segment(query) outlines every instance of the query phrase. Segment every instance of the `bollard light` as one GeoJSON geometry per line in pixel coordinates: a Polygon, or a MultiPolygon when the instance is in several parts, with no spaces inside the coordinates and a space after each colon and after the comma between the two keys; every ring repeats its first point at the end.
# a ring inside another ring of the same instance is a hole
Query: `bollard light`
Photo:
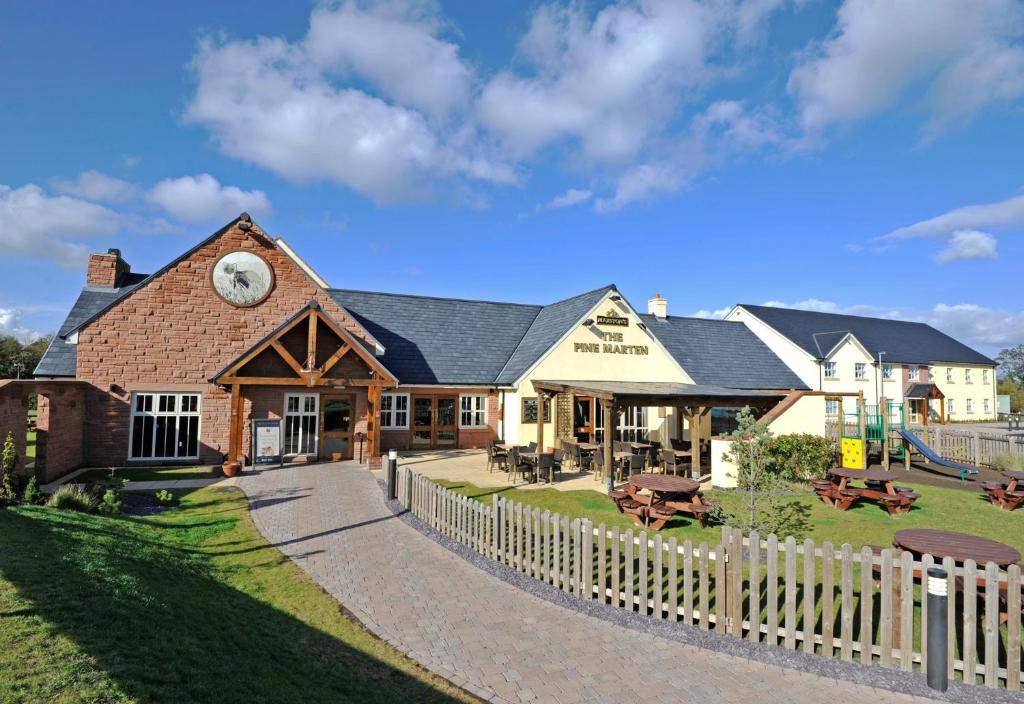
{"type": "Polygon", "coordinates": [[[397,461],[398,455],[397,449],[392,448],[388,452],[388,459],[391,460],[397,461]]]}
{"type": "Polygon", "coordinates": [[[387,472],[386,476],[387,494],[389,499],[393,500],[397,499],[397,459],[398,457],[397,450],[392,448],[388,451],[387,462],[387,472]]]}
{"type": "Polygon", "coordinates": [[[946,692],[948,685],[947,661],[948,657],[948,592],[947,571],[939,567],[930,567],[927,572],[927,589],[928,597],[927,622],[928,626],[927,647],[927,682],[929,687],[938,691],[946,692]]]}

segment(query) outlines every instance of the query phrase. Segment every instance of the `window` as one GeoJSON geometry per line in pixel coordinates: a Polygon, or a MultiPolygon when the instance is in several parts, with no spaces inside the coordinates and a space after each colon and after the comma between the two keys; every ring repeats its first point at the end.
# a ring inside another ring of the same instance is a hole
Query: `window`
{"type": "Polygon", "coordinates": [[[986,415],[991,414],[991,408],[990,399],[987,398],[983,400],[983,410],[986,415]]]}
{"type": "Polygon", "coordinates": [[[982,383],[986,385],[990,383],[989,370],[985,369],[987,370],[982,370],[982,383]]]}
{"type": "Polygon", "coordinates": [[[863,380],[867,378],[866,367],[866,363],[855,363],[855,379],[859,380],[863,380]]]}
{"type": "Polygon", "coordinates": [[[483,428],[487,427],[486,407],[487,403],[487,396],[483,395],[463,395],[460,399],[460,428],[483,428]]]}
{"type": "Polygon", "coordinates": [[[311,454],[317,454],[318,394],[287,394],[285,398],[285,437],[284,450],[286,455],[311,454]]]}
{"type": "Polygon", "coordinates": [[[381,398],[381,429],[405,429],[409,428],[408,421],[409,394],[383,394],[381,398]]]}
{"type": "MultiPolygon", "coordinates": [[[[643,442],[648,439],[647,416],[648,411],[647,407],[631,406],[623,409],[622,413],[617,419],[617,440],[631,442],[643,442]]],[[[603,442],[605,425],[603,407],[602,403],[596,403],[595,435],[595,442],[603,442]]]]}
{"type": "Polygon", "coordinates": [[[952,416],[955,412],[955,399],[949,398],[946,402],[946,406],[947,414],[952,416]]]}
{"type": "Polygon", "coordinates": [[[893,375],[893,366],[890,364],[882,364],[882,373],[883,379],[887,380],[892,379],[893,375]]]}
{"type": "Polygon", "coordinates": [[[824,372],[824,378],[829,379],[833,379],[837,377],[837,366],[836,362],[824,362],[823,366],[824,372]]]}
{"type": "Polygon", "coordinates": [[[965,383],[969,384],[973,383],[972,378],[972,370],[968,368],[969,369],[965,369],[965,383]]]}
{"type": "Polygon", "coordinates": [[[839,401],[836,399],[826,399],[825,404],[826,416],[831,417],[837,417],[839,414],[839,401]]]}
{"type": "MultiPolygon", "coordinates": [[[[537,398],[524,398],[522,400],[522,423],[537,423],[537,407],[538,403],[537,398]]],[[[550,412],[550,400],[545,400],[543,414],[544,412],[543,422],[547,423],[551,421],[550,412]]]]}
{"type": "Polygon", "coordinates": [[[130,430],[130,459],[152,459],[156,460],[179,459],[198,459],[200,404],[200,394],[156,393],[134,393],[132,403],[132,416],[130,430]]]}
{"type": "Polygon", "coordinates": [[[968,398],[967,400],[966,398],[966,413],[970,414],[973,413],[973,399],[968,398]]]}
{"type": "Polygon", "coordinates": [[[946,368],[946,383],[955,383],[953,375],[953,368],[946,368]]]}
{"type": "Polygon", "coordinates": [[[930,382],[934,382],[935,378],[934,368],[930,367],[929,367],[927,371],[927,380],[930,382]]]}

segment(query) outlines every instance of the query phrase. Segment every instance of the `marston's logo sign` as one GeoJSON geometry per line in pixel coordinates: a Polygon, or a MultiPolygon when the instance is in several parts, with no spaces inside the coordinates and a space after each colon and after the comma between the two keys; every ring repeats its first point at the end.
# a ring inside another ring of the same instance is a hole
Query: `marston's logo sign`
{"type": "Polygon", "coordinates": [[[627,318],[618,314],[615,309],[609,309],[605,315],[600,315],[596,316],[596,325],[622,326],[628,326],[629,322],[627,318]]]}

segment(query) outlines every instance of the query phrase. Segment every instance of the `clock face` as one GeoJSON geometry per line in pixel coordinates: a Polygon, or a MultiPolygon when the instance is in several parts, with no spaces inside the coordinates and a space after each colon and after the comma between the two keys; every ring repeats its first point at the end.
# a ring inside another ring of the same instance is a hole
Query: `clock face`
{"type": "Polygon", "coordinates": [[[224,255],[215,265],[212,272],[212,284],[218,295],[230,304],[243,307],[256,305],[264,300],[271,291],[274,281],[273,271],[268,263],[261,257],[251,252],[237,251],[224,255]]]}

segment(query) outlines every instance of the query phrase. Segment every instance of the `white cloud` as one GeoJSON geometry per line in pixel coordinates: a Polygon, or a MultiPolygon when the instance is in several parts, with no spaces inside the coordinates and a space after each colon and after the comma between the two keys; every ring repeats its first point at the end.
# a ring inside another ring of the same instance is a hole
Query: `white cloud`
{"type": "Polygon", "coordinates": [[[617,211],[633,203],[649,201],[657,197],[676,192],[692,182],[701,168],[703,158],[696,145],[689,145],[691,149],[687,157],[686,150],[679,148],[678,154],[662,160],[645,163],[627,169],[616,181],[614,193],[609,197],[596,199],[595,212],[606,213],[617,211]]]}
{"type": "Polygon", "coordinates": [[[711,75],[707,62],[708,45],[723,26],[723,17],[710,6],[688,0],[653,0],[617,4],[604,8],[591,20],[581,6],[543,5],[534,15],[528,32],[519,43],[519,55],[530,70],[527,75],[504,71],[485,85],[477,109],[483,123],[519,154],[529,154],[549,144],[567,139],[578,141],[586,158],[616,161],[633,158],[653,135],[661,131],[689,90],[704,85],[711,75]]]}
{"type": "Polygon", "coordinates": [[[5,254],[41,257],[51,259],[64,266],[75,267],[83,265],[88,251],[84,245],[76,241],[84,238],[116,234],[121,224],[121,215],[101,205],[64,195],[51,196],[34,183],[16,189],[0,184],[0,246],[5,254]]]}
{"type": "Polygon", "coordinates": [[[516,172],[488,155],[472,126],[435,127],[418,107],[441,112],[460,100],[451,90],[437,92],[437,84],[460,72],[452,45],[430,39],[430,25],[390,9],[409,7],[408,3],[391,3],[364,11],[347,3],[336,16],[319,9],[311,16],[316,23],[305,38],[292,44],[280,38],[220,43],[204,40],[193,62],[197,78],[196,92],[186,111],[186,119],[209,128],[224,153],[298,181],[328,179],[382,202],[421,198],[429,194],[437,177],[460,177],[498,183],[515,183],[516,172]],[[350,38],[354,19],[412,40],[413,46],[401,46],[374,36],[374,44],[344,45],[350,38]],[[397,102],[389,102],[339,81],[338,76],[353,78],[350,74],[378,85],[397,102]],[[376,65],[378,46],[394,54],[385,65],[376,65]]]}
{"type": "Polygon", "coordinates": [[[786,142],[779,119],[772,111],[762,108],[751,112],[746,109],[742,101],[727,100],[713,102],[704,112],[693,118],[693,131],[695,136],[705,141],[717,136],[724,146],[732,149],[752,151],[770,145],[786,142]]]}
{"type": "Polygon", "coordinates": [[[948,263],[956,261],[975,259],[994,259],[997,255],[997,240],[991,234],[975,230],[957,230],[951,237],[947,246],[936,255],[936,260],[941,263],[948,263]]]}
{"type": "Polygon", "coordinates": [[[931,136],[951,123],[966,120],[990,104],[1024,96],[1024,50],[1018,44],[1024,33],[1024,7],[1014,0],[846,0],[840,8],[832,37],[810,50],[808,58],[791,72],[788,89],[799,101],[803,126],[813,131],[835,124],[859,120],[876,114],[911,96],[922,87],[926,93],[922,102],[929,115],[925,134],[931,136]]]}
{"type": "Polygon", "coordinates": [[[570,207],[584,203],[592,199],[594,193],[590,190],[582,189],[570,188],[563,194],[554,197],[551,201],[538,205],[536,209],[539,212],[570,207]]]}
{"type": "Polygon", "coordinates": [[[711,319],[722,319],[732,310],[732,306],[722,308],[713,310],[701,309],[691,314],[692,317],[711,319]]]}
{"type": "Polygon", "coordinates": [[[93,201],[118,203],[127,201],[140,196],[140,191],[136,186],[124,180],[113,177],[95,170],[83,171],[74,181],[57,178],[51,180],[54,190],[62,194],[93,201]]]}
{"type": "Polygon", "coordinates": [[[460,59],[458,46],[435,37],[442,25],[434,3],[414,2],[393,2],[366,9],[351,1],[335,8],[321,7],[313,11],[305,44],[310,59],[326,71],[341,73],[349,72],[367,78],[383,93],[397,102],[420,109],[433,116],[443,116],[455,109],[466,107],[470,97],[472,72],[460,59]]]}
{"type": "MultiPolygon", "coordinates": [[[[14,337],[23,342],[30,342],[42,336],[42,333],[25,326],[22,322],[23,313],[21,310],[13,308],[4,308],[0,307],[0,336],[9,336],[14,337]]],[[[31,373],[32,370],[27,370],[23,373],[31,373]]]]}
{"type": "Polygon", "coordinates": [[[917,237],[946,237],[958,230],[1003,228],[1024,226],[1024,194],[998,202],[960,207],[929,219],[920,221],[892,231],[877,239],[903,239],[917,237]]]}
{"type": "Polygon", "coordinates": [[[271,204],[265,193],[260,190],[245,191],[235,186],[222,186],[215,177],[205,173],[196,175],[164,180],[156,184],[147,194],[147,200],[163,209],[173,217],[186,222],[211,222],[229,219],[244,211],[257,215],[267,215],[271,210],[271,204]]]}

